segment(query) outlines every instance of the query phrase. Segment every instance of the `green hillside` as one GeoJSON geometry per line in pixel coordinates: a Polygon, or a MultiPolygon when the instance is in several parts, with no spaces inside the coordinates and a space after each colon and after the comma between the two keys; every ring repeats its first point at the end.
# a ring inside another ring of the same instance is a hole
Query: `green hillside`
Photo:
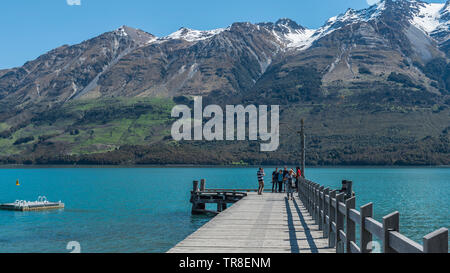
{"type": "Polygon", "coordinates": [[[176,104],[172,100],[153,98],[112,98],[114,99],[75,100],[35,116],[28,124],[14,126],[17,130],[5,123],[0,124],[1,132],[0,144],[1,162],[8,164],[187,164],[217,164],[221,165],[248,164],[274,164],[295,163],[299,162],[299,139],[295,132],[299,129],[301,117],[306,120],[307,140],[307,163],[311,165],[449,165],[449,128],[448,123],[450,112],[447,106],[403,107],[388,104],[304,103],[281,105],[281,126],[280,147],[278,151],[269,153],[261,153],[259,143],[251,141],[225,141],[221,142],[189,141],[174,142],[169,134],[173,120],[170,116],[171,109],[176,104]]]}

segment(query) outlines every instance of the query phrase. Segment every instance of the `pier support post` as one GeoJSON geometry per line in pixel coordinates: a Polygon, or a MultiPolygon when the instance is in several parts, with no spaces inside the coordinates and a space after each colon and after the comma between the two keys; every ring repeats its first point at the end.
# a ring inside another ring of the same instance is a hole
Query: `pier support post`
{"type": "Polygon", "coordinates": [[[346,180],[346,197],[345,195],[346,199],[347,199],[351,198],[353,195],[352,185],[353,183],[352,181],[346,180]]]}
{"type": "Polygon", "coordinates": [[[327,220],[327,216],[329,216],[329,206],[327,202],[329,195],[330,188],[326,188],[324,191],[323,196],[323,215],[322,219],[323,225],[322,223],[323,229],[323,235],[325,238],[328,237],[329,232],[328,231],[328,225],[326,221],[327,220]]]}
{"type": "Polygon", "coordinates": [[[304,123],[304,119],[301,119],[301,174],[304,179],[305,177],[305,169],[306,151],[306,145],[305,134],[304,123]]]}
{"type": "Polygon", "coordinates": [[[308,210],[311,216],[313,214],[312,211],[312,187],[313,187],[311,182],[309,182],[308,185],[308,210]]]}
{"type": "Polygon", "coordinates": [[[394,249],[390,247],[389,240],[389,232],[391,231],[395,231],[399,232],[399,211],[392,213],[384,217],[383,218],[383,236],[382,240],[383,246],[383,253],[397,253],[394,249]]]}
{"type": "Polygon", "coordinates": [[[335,232],[333,232],[332,225],[333,222],[335,222],[335,210],[333,206],[333,198],[337,197],[336,196],[336,190],[334,190],[330,192],[329,205],[329,212],[328,235],[329,247],[334,247],[335,242],[334,235],[335,237],[335,232]]]}
{"type": "Polygon", "coordinates": [[[312,217],[313,220],[314,218],[314,209],[313,205],[314,197],[314,183],[311,183],[310,186],[310,192],[309,190],[310,196],[310,200],[309,204],[310,208],[310,214],[312,217]]]}
{"type": "Polygon", "coordinates": [[[312,214],[311,211],[311,205],[312,187],[311,182],[308,182],[308,211],[311,215],[312,214]]]}
{"type": "Polygon", "coordinates": [[[320,197],[319,199],[320,189],[320,185],[316,183],[314,194],[314,201],[315,219],[315,224],[319,224],[320,214],[319,207],[319,203],[320,197]]]}
{"type": "Polygon", "coordinates": [[[319,230],[323,230],[323,198],[324,186],[321,186],[319,189],[318,195],[319,199],[318,198],[319,212],[319,218],[318,220],[319,230]]]}
{"type": "Polygon", "coordinates": [[[316,224],[317,222],[317,196],[318,184],[316,183],[314,183],[313,190],[313,198],[312,202],[313,208],[313,215],[314,215],[313,219],[316,224]]]}
{"type": "Polygon", "coordinates": [[[200,184],[200,192],[204,192],[206,189],[206,181],[205,179],[201,179],[200,184]]]}
{"type": "Polygon", "coordinates": [[[227,208],[227,203],[223,202],[218,202],[217,205],[217,212],[222,212],[226,210],[227,208]]]}
{"type": "Polygon", "coordinates": [[[315,183],[311,183],[310,197],[311,197],[310,201],[311,213],[310,213],[312,217],[313,221],[315,218],[314,202],[315,194],[315,183]]]}
{"type": "Polygon", "coordinates": [[[315,195],[316,187],[316,183],[312,183],[311,190],[311,202],[312,214],[315,218],[315,206],[314,208],[315,202],[315,195]]]}
{"type": "Polygon", "coordinates": [[[374,216],[373,215],[373,203],[368,203],[360,208],[360,216],[361,220],[360,225],[360,249],[361,253],[368,253],[372,252],[372,234],[368,231],[366,230],[365,225],[365,218],[374,216]]]}
{"type": "Polygon", "coordinates": [[[196,179],[194,182],[193,180],[193,189],[191,193],[192,210],[192,214],[197,214],[198,212],[196,211],[201,210],[205,210],[206,206],[206,204],[202,203],[199,202],[198,197],[199,190],[198,185],[199,187],[199,183],[196,179]]]}
{"type": "Polygon", "coordinates": [[[310,184],[310,214],[314,219],[314,193],[315,185],[312,181],[310,184]]]}
{"type": "Polygon", "coordinates": [[[307,180],[306,185],[306,208],[309,214],[310,212],[310,184],[307,180]]]}
{"type": "Polygon", "coordinates": [[[198,192],[199,188],[198,189],[199,182],[195,180],[194,182],[193,180],[193,192],[198,192]]]}
{"type": "Polygon", "coordinates": [[[423,238],[423,252],[426,253],[448,253],[448,229],[446,228],[442,228],[440,229],[435,231],[427,235],[423,238]]]}
{"type": "Polygon", "coordinates": [[[345,199],[345,193],[341,193],[337,195],[336,196],[336,206],[335,210],[336,220],[336,227],[335,242],[336,252],[339,253],[343,253],[344,251],[343,242],[343,238],[340,238],[340,230],[343,230],[344,224],[344,214],[340,212],[339,207],[339,203],[343,203],[345,199]]]}
{"type": "Polygon", "coordinates": [[[355,222],[352,221],[349,216],[350,212],[351,209],[355,209],[356,202],[356,198],[355,197],[351,197],[351,198],[346,200],[346,251],[347,253],[351,253],[351,241],[356,241],[356,226],[355,222]]]}

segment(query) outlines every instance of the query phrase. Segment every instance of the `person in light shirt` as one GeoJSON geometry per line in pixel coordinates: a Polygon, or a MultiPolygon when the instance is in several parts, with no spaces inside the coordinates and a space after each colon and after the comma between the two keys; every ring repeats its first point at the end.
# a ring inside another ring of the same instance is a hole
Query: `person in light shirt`
{"type": "Polygon", "coordinates": [[[288,200],[293,200],[293,189],[295,185],[294,183],[295,174],[292,168],[286,175],[285,177],[285,181],[286,185],[285,188],[287,195],[288,200]]]}
{"type": "Polygon", "coordinates": [[[258,181],[259,185],[258,190],[258,195],[262,195],[264,188],[264,178],[265,174],[264,173],[264,169],[261,167],[257,173],[258,181]]]}

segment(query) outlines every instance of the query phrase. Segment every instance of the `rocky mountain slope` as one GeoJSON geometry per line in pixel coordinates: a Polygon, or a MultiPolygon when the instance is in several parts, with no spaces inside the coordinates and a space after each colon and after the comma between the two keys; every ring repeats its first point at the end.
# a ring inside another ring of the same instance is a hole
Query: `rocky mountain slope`
{"type": "MultiPolygon", "coordinates": [[[[306,117],[317,122],[309,128],[318,142],[338,135],[347,138],[347,146],[353,144],[360,148],[348,151],[353,159],[326,161],[330,150],[343,149],[344,143],[317,147],[315,164],[357,163],[370,145],[377,148],[379,154],[391,149],[394,143],[410,137],[411,146],[401,148],[399,153],[411,151],[418,156],[409,163],[423,164],[420,154],[438,155],[438,160],[428,160],[429,164],[448,164],[448,142],[450,82],[450,33],[449,29],[450,1],[443,4],[433,4],[412,0],[386,0],[364,10],[349,10],[330,19],[319,29],[308,29],[289,19],[281,19],[274,23],[235,23],[226,28],[207,31],[201,31],[182,28],[170,35],[158,38],[151,34],[125,26],[76,45],[59,47],[20,67],[0,71],[0,152],[9,160],[15,157],[33,162],[47,152],[59,158],[63,156],[82,158],[89,154],[101,154],[122,148],[126,145],[155,145],[173,145],[168,134],[169,123],[168,108],[174,102],[189,102],[192,95],[203,95],[206,103],[251,103],[282,104],[283,118],[295,127],[297,118],[306,117]],[[337,134],[338,128],[322,131],[332,112],[346,121],[352,120],[357,116],[366,119],[359,132],[348,129],[337,134]],[[422,135],[419,122],[433,124],[429,135],[422,135]],[[376,140],[357,140],[360,135],[373,135],[373,132],[383,132],[376,140]],[[380,123],[380,112],[386,113],[394,122],[388,125],[380,123]],[[427,140],[438,147],[433,152],[422,150],[427,140]],[[152,98],[158,98],[164,107],[159,107],[152,98]],[[394,134],[400,138],[395,140],[385,138],[394,134]],[[114,136],[114,132],[121,132],[118,139],[114,136]],[[94,107],[95,102],[103,107],[94,107]]],[[[233,151],[227,158],[219,159],[211,154],[210,161],[215,163],[239,161],[243,151],[254,151],[246,157],[258,161],[265,156],[241,143],[237,144],[228,143],[224,145],[233,151]]],[[[115,152],[124,160],[135,162],[136,154],[115,152]]],[[[283,149],[287,149],[293,136],[286,132],[283,149]]],[[[196,150],[198,145],[186,143],[183,151],[196,150]]],[[[391,164],[374,160],[364,160],[368,164],[391,164]]],[[[293,160],[296,147],[289,147],[292,154],[289,160],[293,160]]]]}

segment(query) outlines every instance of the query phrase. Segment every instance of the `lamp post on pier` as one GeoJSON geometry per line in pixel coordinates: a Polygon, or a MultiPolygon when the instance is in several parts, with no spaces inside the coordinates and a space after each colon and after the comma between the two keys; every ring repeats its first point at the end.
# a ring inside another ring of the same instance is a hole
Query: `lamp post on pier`
{"type": "Polygon", "coordinates": [[[305,170],[306,152],[306,143],[304,125],[304,119],[301,119],[301,132],[300,130],[301,138],[301,169],[302,177],[305,178],[305,170]]]}
{"type": "Polygon", "coordinates": [[[299,131],[295,131],[294,129],[290,128],[288,123],[281,123],[279,124],[287,125],[286,128],[288,128],[290,130],[295,132],[295,133],[300,135],[301,154],[300,157],[300,167],[303,179],[304,177],[305,179],[305,171],[306,151],[306,138],[304,126],[304,119],[301,119],[301,130],[299,131]]]}

